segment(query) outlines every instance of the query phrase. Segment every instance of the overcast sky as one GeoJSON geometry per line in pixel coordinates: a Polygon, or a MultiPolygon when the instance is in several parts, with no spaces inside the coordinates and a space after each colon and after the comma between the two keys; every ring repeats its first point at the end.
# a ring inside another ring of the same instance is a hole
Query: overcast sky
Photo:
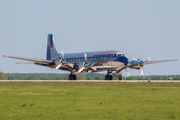
{"type": "MultiPolygon", "coordinates": [[[[146,75],[152,74],[153,75],[165,75],[167,71],[170,74],[180,74],[180,58],[179,54],[180,50],[180,0],[151,0],[147,1],[143,0],[65,0],[0,0],[0,56],[6,55],[46,59],[47,35],[51,33],[55,36],[55,44],[57,51],[61,52],[62,50],[66,53],[106,50],[116,50],[118,49],[128,56],[131,61],[134,57],[145,60],[149,57],[153,60],[174,59],[179,59],[177,62],[173,62],[148,65],[144,67],[146,75]]],[[[14,63],[22,61],[0,57],[0,71],[16,73],[32,73],[37,72],[42,73],[46,72],[59,73],[64,73],[64,72],[40,66],[32,65],[19,65],[14,63]]],[[[128,69],[131,75],[140,75],[140,71],[128,69]]]]}

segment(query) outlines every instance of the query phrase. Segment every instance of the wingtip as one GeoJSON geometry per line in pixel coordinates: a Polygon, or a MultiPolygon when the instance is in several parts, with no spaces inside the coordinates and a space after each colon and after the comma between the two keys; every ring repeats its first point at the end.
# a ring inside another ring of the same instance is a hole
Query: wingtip
{"type": "Polygon", "coordinates": [[[3,55],[2,57],[9,57],[7,55],[3,55]]]}
{"type": "Polygon", "coordinates": [[[171,61],[178,61],[178,59],[174,59],[171,61]]]}

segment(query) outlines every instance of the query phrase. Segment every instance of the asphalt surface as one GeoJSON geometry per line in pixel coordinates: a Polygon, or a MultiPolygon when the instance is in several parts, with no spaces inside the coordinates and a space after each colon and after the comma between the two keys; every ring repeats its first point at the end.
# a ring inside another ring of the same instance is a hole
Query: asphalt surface
{"type": "Polygon", "coordinates": [[[180,82],[180,80],[149,80],[151,81],[147,80],[0,80],[0,82],[180,82]]]}

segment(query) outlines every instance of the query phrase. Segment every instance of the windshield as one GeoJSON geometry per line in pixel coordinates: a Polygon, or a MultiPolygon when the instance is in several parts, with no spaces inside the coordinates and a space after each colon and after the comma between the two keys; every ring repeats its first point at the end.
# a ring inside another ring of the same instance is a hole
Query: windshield
{"type": "Polygon", "coordinates": [[[117,56],[124,56],[124,54],[117,54],[117,56]]]}

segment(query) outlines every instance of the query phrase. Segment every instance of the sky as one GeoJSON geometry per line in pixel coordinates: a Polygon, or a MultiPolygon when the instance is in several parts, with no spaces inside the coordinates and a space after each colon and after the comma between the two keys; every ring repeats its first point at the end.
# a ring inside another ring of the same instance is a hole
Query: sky
{"type": "MultiPolygon", "coordinates": [[[[145,71],[145,75],[179,75],[180,58],[179,54],[180,50],[179,44],[180,44],[180,0],[151,0],[147,1],[141,0],[50,0],[0,0],[0,43],[0,71],[7,73],[65,73],[69,73],[63,71],[51,69],[47,67],[39,66],[35,65],[15,64],[17,62],[24,62],[22,61],[1,57],[4,55],[46,59],[47,36],[50,32],[54,35],[56,48],[58,52],[64,51],[64,53],[97,51],[104,50],[121,50],[126,56],[127,54],[130,61],[134,58],[145,60],[151,56],[151,60],[155,60],[178,59],[179,61],[175,62],[163,63],[144,66],[145,71]]],[[[140,75],[140,70],[134,70],[128,69],[131,75],[140,75]]],[[[122,75],[125,75],[125,71],[123,71],[122,75]]]]}

